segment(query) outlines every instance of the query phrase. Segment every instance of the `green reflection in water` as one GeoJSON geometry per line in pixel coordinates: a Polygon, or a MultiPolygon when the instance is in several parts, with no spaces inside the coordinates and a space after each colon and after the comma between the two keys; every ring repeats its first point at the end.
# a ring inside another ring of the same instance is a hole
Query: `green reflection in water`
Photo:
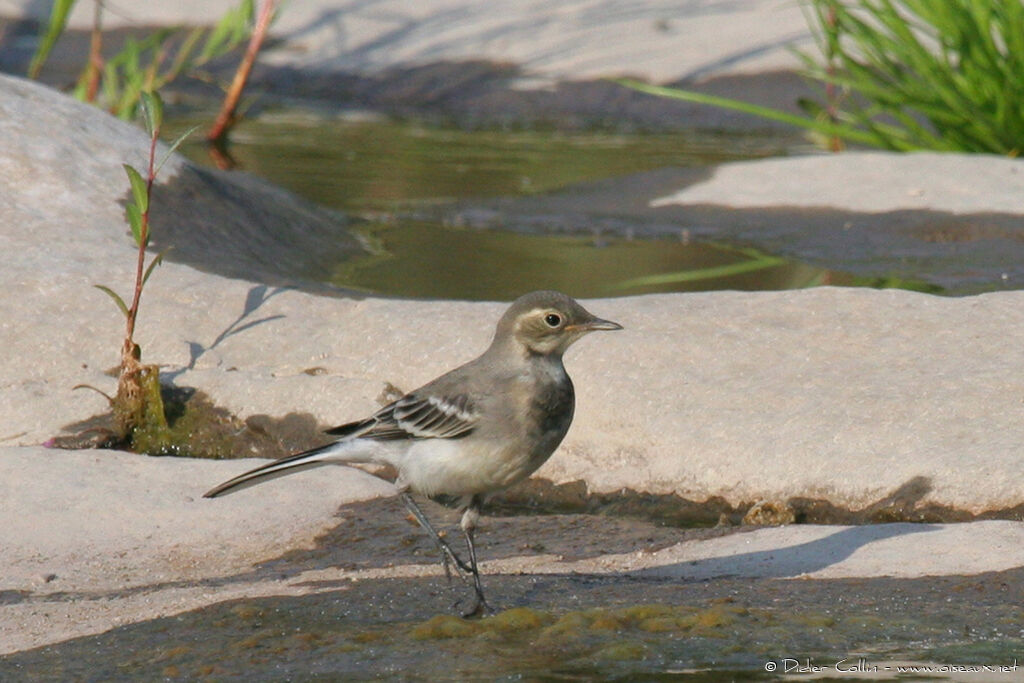
{"type": "MultiPolygon", "coordinates": [[[[375,253],[369,257],[338,264],[331,283],[373,293],[413,297],[477,299],[510,299],[530,289],[556,288],[580,297],[618,296],[641,293],[679,291],[788,289],[825,284],[908,287],[929,290],[927,285],[888,280],[873,282],[745,249],[667,239],[642,240],[525,234],[510,230],[470,230],[403,218],[423,205],[486,197],[522,196],[553,191],[578,183],[673,166],[693,166],[780,155],[802,142],[797,138],[782,139],[777,134],[694,131],[664,134],[626,134],[597,131],[565,133],[550,131],[461,130],[398,122],[374,116],[327,116],[304,110],[286,110],[244,120],[233,134],[230,151],[241,168],[323,205],[385,221],[360,228],[375,253]]],[[[202,113],[175,118],[167,130],[168,139],[209,118],[202,113]]],[[[210,163],[199,134],[182,149],[196,162],[210,163]]]]}
{"type": "MultiPolygon", "coordinates": [[[[244,119],[232,136],[230,151],[241,168],[321,204],[349,211],[389,210],[427,200],[433,202],[485,197],[518,196],[546,192],[573,184],[671,166],[706,165],[731,160],[782,155],[800,139],[780,139],[778,134],[698,132],[658,134],[626,134],[596,131],[564,133],[552,131],[463,130],[392,121],[377,116],[323,116],[299,110],[269,112],[255,119],[244,119]]],[[[179,117],[167,134],[167,138],[207,120],[202,114],[179,117]]],[[[187,155],[201,163],[210,163],[199,134],[184,147],[187,155]]]]}
{"type": "Polygon", "coordinates": [[[764,260],[764,266],[732,275],[728,272],[737,264],[758,263],[758,255],[713,244],[685,244],[679,241],[655,240],[621,240],[575,236],[541,236],[502,231],[451,228],[415,222],[403,222],[397,225],[377,225],[364,233],[376,255],[339,266],[332,280],[337,284],[367,291],[405,296],[452,297],[475,299],[511,299],[529,287],[558,289],[579,297],[600,297],[668,291],[700,291],[720,289],[787,289],[826,283],[830,279],[822,269],[772,258],[764,260]],[[690,272],[707,269],[710,276],[679,282],[633,282],[638,271],[649,274],[672,274],[681,270],[690,272]]]}

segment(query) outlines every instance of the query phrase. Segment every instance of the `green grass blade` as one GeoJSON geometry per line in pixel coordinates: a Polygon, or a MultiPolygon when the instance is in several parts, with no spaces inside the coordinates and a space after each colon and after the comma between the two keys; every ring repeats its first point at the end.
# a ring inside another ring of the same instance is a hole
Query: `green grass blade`
{"type": "Polygon", "coordinates": [[[615,284],[613,289],[625,289],[657,285],[675,284],[728,277],[770,268],[785,264],[785,259],[763,255],[759,255],[752,260],[719,266],[643,276],[629,279],[615,284]]]}
{"type": "Polygon", "coordinates": [[[63,33],[66,25],[67,19],[75,3],[75,0],[55,0],[45,32],[41,37],[39,45],[30,62],[27,74],[30,79],[36,79],[40,71],[57,41],[63,33]]]}
{"type": "Polygon", "coordinates": [[[255,12],[254,0],[242,0],[239,6],[228,11],[210,32],[198,56],[197,63],[203,64],[228,51],[244,39],[247,34],[255,12]]]}
{"type": "Polygon", "coordinates": [[[788,124],[827,135],[837,135],[852,141],[872,145],[877,144],[874,136],[843,126],[795,115],[779,110],[732,99],[670,87],[653,85],[631,79],[614,79],[616,83],[644,93],[728,109],[788,124]]]}
{"type": "Polygon", "coordinates": [[[128,308],[123,299],[111,289],[103,285],[95,284],[94,287],[107,294],[115,303],[119,308],[125,317],[127,318],[129,314],[128,308]]]}
{"type": "Polygon", "coordinates": [[[205,29],[201,27],[196,27],[189,32],[176,53],[174,60],[162,77],[164,83],[170,82],[179,76],[185,69],[190,68],[193,62],[195,49],[199,39],[204,35],[205,29]]]}

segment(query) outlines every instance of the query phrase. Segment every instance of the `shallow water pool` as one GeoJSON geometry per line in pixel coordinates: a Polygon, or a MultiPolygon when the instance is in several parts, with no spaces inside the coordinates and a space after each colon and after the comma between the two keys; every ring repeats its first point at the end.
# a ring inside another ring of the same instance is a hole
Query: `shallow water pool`
{"type": "MultiPolygon", "coordinates": [[[[331,284],[370,293],[427,298],[510,299],[529,289],[554,288],[585,298],[672,291],[792,289],[823,284],[874,285],[878,283],[729,244],[695,241],[681,224],[671,238],[630,238],[629,217],[615,234],[579,224],[565,231],[566,216],[551,216],[552,230],[517,224],[516,217],[493,216],[488,222],[499,227],[477,228],[437,219],[438,208],[480,199],[539,195],[583,183],[671,166],[702,166],[731,160],[783,155],[806,144],[799,137],[780,137],[779,133],[697,131],[653,134],[582,131],[461,130],[392,120],[371,114],[331,114],[299,110],[277,110],[243,121],[232,137],[230,151],[239,168],[265,178],[315,202],[361,218],[353,227],[368,247],[371,255],[338,263],[330,277],[331,284]]],[[[212,163],[199,134],[182,149],[199,163],[212,163]]],[[[194,113],[177,117],[167,137],[207,120],[205,114],[194,113]]]]}

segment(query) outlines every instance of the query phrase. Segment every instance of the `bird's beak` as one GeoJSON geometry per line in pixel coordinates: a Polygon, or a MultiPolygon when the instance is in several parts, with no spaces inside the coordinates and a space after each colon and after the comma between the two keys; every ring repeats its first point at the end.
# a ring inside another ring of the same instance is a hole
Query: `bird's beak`
{"type": "Polygon", "coordinates": [[[603,330],[610,331],[624,329],[621,325],[615,322],[598,318],[593,318],[592,320],[576,325],[567,326],[567,329],[578,330],[587,332],[603,330]]]}

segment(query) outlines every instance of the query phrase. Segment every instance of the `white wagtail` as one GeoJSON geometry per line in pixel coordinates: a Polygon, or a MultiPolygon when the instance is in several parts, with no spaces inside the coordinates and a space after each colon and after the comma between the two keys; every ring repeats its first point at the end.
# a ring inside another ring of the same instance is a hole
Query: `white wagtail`
{"type": "Polygon", "coordinates": [[[271,462],[231,479],[203,495],[211,498],[304,469],[328,464],[371,463],[391,465],[398,473],[395,485],[408,510],[431,535],[440,550],[446,575],[452,562],[461,577],[472,576],[476,602],[464,616],[477,616],[488,608],[481,586],[473,535],[485,496],[524,480],[549,458],[569,429],[574,413],[574,388],[563,366],[563,353],[573,343],[590,331],[623,329],[619,324],[595,317],[567,295],[547,290],[523,295],[512,304],[499,321],[492,343],[482,355],[396,400],[368,418],[327,430],[339,439],[330,444],[271,462]],[[462,498],[462,524],[471,563],[464,563],[434,529],[410,495],[410,491],[429,497],[442,495],[462,498]]]}

